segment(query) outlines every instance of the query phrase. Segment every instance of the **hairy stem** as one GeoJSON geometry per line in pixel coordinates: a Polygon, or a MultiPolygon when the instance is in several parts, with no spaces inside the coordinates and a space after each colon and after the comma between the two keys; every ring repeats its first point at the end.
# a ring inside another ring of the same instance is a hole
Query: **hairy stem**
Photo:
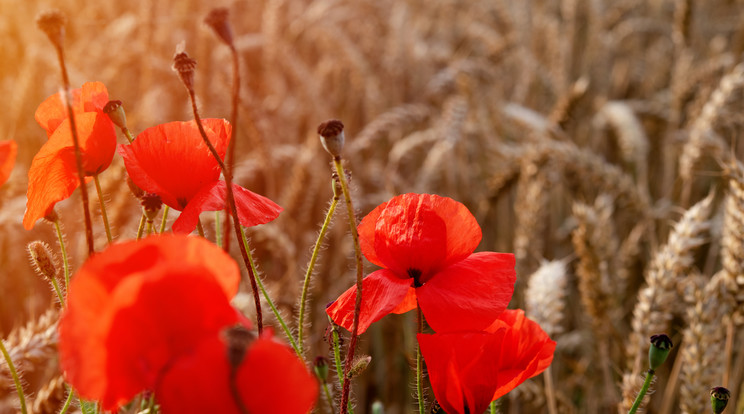
{"type": "Polygon", "coordinates": [[[94,174],[94,181],[96,189],[101,210],[101,214],[107,238],[109,245],[112,241],[112,236],[109,223],[105,204],[98,174],[94,174]]]}
{"type": "Polygon", "coordinates": [[[3,355],[7,364],[12,378],[14,382],[19,399],[21,412],[24,414],[28,413],[27,412],[24,393],[21,383],[13,362],[2,340],[0,340],[0,351],[3,355]]]}

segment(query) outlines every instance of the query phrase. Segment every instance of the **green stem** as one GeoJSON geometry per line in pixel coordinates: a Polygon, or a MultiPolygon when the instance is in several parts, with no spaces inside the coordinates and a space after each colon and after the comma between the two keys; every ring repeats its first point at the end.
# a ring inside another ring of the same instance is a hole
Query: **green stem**
{"type": "Polygon", "coordinates": [[[490,406],[490,414],[496,414],[497,410],[496,403],[496,401],[492,401],[489,406],[490,406]]]}
{"type": "Polygon", "coordinates": [[[9,369],[11,375],[15,384],[16,390],[19,398],[21,411],[24,414],[28,413],[27,412],[24,394],[22,386],[13,362],[2,340],[0,340],[0,349],[5,359],[9,369]]]}
{"type": "Polygon", "coordinates": [[[323,382],[322,387],[329,407],[331,411],[331,414],[335,414],[335,411],[333,401],[329,390],[327,382],[323,382]]]}
{"type": "Polygon", "coordinates": [[[300,352],[304,352],[304,319],[306,307],[307,293],[311,276],[324,238],[328,230],[337,205],[339,200],[339,196],[335,190],[335,181],[334,184],[334,197],[329,208],[322,226],[313,251],[311,257],[306,273],[303,285],[300,302],[298,325],[298,340],[297,340],[300,352]]]}
{"type": "Polygon", "coordinates": [[[59,220],[56,220],[54,223],[60,247],[63,260],[64,271],[65,281],[65,293],[68,290],[70,282],[70,269],[64,239],[59,220]]]}
{"type": "Polygon", "coordinates": [[[170,207],[166,205],[163,210],[163,215],[159,231],[162,234],[165,230],[167,219],[169,213],[170,207]]]}
{"type": "MultiPolygon", "coordinates": [[[[346,203],[349,223],[355,251],[356,267],[356,299],[350,340],[345,363],[344,374],[348,375],[352,366],[356,346],[358,338],[358,332],[359,318],[362,300],[363,266],[362,257],[357,229],[356,218],[355,213],[345,172],[342,165],[340,156],[336,156],[333,161],[344,196],[346,203]]],[[[350,381],[345,381],[341,396],[340,409],[341,414],[346,414],[349,400],[350,390],[350,381]]]]}
{"type": "Polygon", "coordinates": [[[648,369],[645,380],[642,387],[635,400],[628,414],[633,414],[637,411],[641,404],[643,399],[647,392],[652,381],[654,374],[654,370],[648,369]]]}
{"type": "Polygon", "coordinates": [[[153,220],[146,220],[146,233],[148,236],[152,234],[153,230],[153,220]]]}
{"type": "MultiPolygon", "coordinates": [[[[425,403],[423,393],[423,370],[421,350],[417,341],[416,350],[416,383],[419,413],[420,414],[425,414],[425,403]]],[[[423,333],[423,317],[421,309],[417,303],[417,333],[419,334],[423,333]]]]}
{"type": "Polygon", "coordinates": [[[144,232],[145,224],[146,220],[146,216],[143,212],[138,228],[137,233],[136,240],[140,240],[144,232]]]}
{"type": "Polygon", "coordinates": [[[245,232],[242,226],[238,223],[237,228],[239,228],[242,240],[243,246],[246,252],[250,268],[249,270],[254,274],[257,286],[272,310],[277,320],[280,324],[292,347],[300,359],[304,362],[304,357],[300,351],[296,342],[287,325],[265,289],[256,269],[255,264],[245,232]]]}
{"type": "MultiPolygon", "coordinates": [[[[343,388],[345,381],[341,359],[340,352],[340,339],[338,331],[338,327],[329,316],[328,319],[331,327],[333,347],[334,359],[335,364],[337,373],[337,377],[339,382],[340,387],[343,388]]],[[[350,414],[354,413],[351,403],[348,403],[348,410],[350,414]]]]}
{"type": "Polygon", "coordinates": [[[121,130],[124,134],[125,136],[128,140],[130,144],[132,144],[134,140],[134,139],[130,131],[125,127],[126,128],[121,128],[121,130]]]}
{"type": "Polygon", "coordinates": [[[203,238],[205,238],[205,235],[204,230],[202,224],[200,220],[198,220],[197,223],[197,231],[199,235],[203,238]]]}
{"type": "Polygon", "coordinates": [[[55,291],[58,297],[58,299],[62,308],[66,307],[65,306],[65,302],[64,297],[61,291],[55,275],[50,278],[50,280],[55,291]]]}
{"type": "Polygon", "coordinates": [[[215,234],[216,244],[221,248],[223,247],[223,243],[222,238],[220,220],[220,213],[219,211],[215,211],[215,234]]]}
{"type": "Polygon", "coordinates": [[[154,413],[155,405],[155,393],[153,392],[151,392],[148,404],[147,413],[150,414],[154,413]]]}
{"type": "Polygon", "coordinates": [[[69,409],[71,405],[72,400],[74,396],[74,391],[71,387],[68,390],[68,395],[66,400],[59,414],[66,414],[69,409]]]}
{"type": "Polygon", "coordinates": [[[94,181],[98,196],[101,212],[102,218],[106,233],[109,245],[112,241],[112,237],[108,219],[102,190],[98,176],[98,174],[94,174],[94,181]]]}

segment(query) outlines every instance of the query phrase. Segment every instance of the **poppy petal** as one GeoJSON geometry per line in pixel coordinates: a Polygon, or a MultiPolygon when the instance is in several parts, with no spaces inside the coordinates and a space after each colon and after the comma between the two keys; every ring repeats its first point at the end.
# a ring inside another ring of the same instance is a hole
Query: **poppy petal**
{"type": "Polygon", "coordinates": [[[14,167],[17,154],[17,143],[11,139],[6,141],[0,141],[0,186],[4,184],[9,178],[14,167]]]}
{"type": "MultiPolygon", "coordinates": [[[[73,109],[76,113],[91,112],[101,112],[103,108],[108,101],[108,92],[104,84],[100,82],[87,82],[79,89],[72,90],[73,109]]],[[[39,125],[47,131],[47,135],[51,136],[61,123],[68,117],[60,92],[50,96],[40,104],[35,113],[35,118],[39,125]]]]}
{"type": "Polygon", "coordinates": [[[493,332],[477,332],[439,333],[431,335],[417,334],[422,353],[425,359],[433,390],[439,404],[450,414],[483,412],[490,402],[504,395],[526,380],[544,371],[552,361],[556,343],[534,322],[526,318],[522,310],[507,310],[499,318],[501,322],[493,332]]]}
{"type": "MultiPolygon", "coordinates": [[[[303,414],[310,411],[317,397],[318,385],[302,363],[286,346],[266,337],[262,337],[251,344],[243,361],[238,370],[235,385],[246,410],[251,413],[303,414]],[[287,398],[286,390],[291,390],[291,398],[287,398]]],[[[193,352],[180,358],[166,371],[158,385],[156,394],[163,413],[206,412],[216,412],[230,414],[239,414],[239,409],[230,390],[230,369],[226,356],[226,346],[217,336],[205,341],[193,352]]]]}
{"type": "MultiPolygon", "coordinates": [[[[158,194],[164,203],[174,209],[181,211],[196,194],[206,186],[219,179],[220,171],[218,164],[204,143],[195,122],[172,122],[151,127],[140,133],[132,144],[119,146],[119,152],[123,157],[128,174],[137,186],[148,192],[158,194]]],[[[203,123],[208,137],[218,153],[223,159],[229,140],[231,126],[227,121],[220,119],[203,119],[203,123]]]]}
{"type": "Polygon", "coordinates": [[[42,218],[49,214],[57,202],[67,199],[79,185],[79,180],[75,171],[75,159],[74,148],[70,147],[56,148],[54,142],[50,139],[33,158],[29,173],[26,210],[24,214],[23,225],[26,230],[32,229],[38,219],[42,218]]]}
{"type": "Polygon", "coordinates": [[[489,326],[506,308],[512,296],[516,279],[514,254],[482,252],[473,254],[464,260],[442,270],[422,286],[417,288],[417,295],[420,307],[430,326],[437,332],[446,332],[472,330],[481,330],[489,326]]]}
{"type": "MultiPolygon", "coordinates": [[[[219,211],[225,209],[226,197],[226,183],[220,180],[206,186],[190,200],[172,226],[173,231],[179,233],[190,233],[196,228],[199,214],[204,211],[219,211]]],[[[233,192],[240,222],[243,227],[250,227],[267,223],[277,218],[283,209],[268,198],[254,193],[233,183],[233,192]]]]}
{"type": "MultiPolygon", "coordinates": [[[[409,292],[410,280],[398,278],[390,270],[382,269],[372,273],[363,279],[362,291],[363,295],[359,318],[358,333],[362,334],[373,323],[395,310],[400,310],[399,306],[406,299],[409,292]]],[[[335,323],[350,331],[352,330],[356,295],[356,284],[345,292],[325,310],[335,323]]]]}
{"type": "Polygon", "coordinates": [[[413,268],[420,273],[422,283],[439,270],[468,257],[481,241],[481,232],[476,220],[464,205],[452,199],[429,194],[414,194],[410,193],[393,198],[388,202],[375,221],[374,248],[376,259],[401,277],[406,276],[413,268]]]}
{"type": "Polygon", "coordinates": [[[384,210],[388,203],[384,202],[378,206],[363,218],[357,227],[361,251],[370,262],[381,267],[386,267],[375,254],[375,229],[377,220],[384,210]]]}

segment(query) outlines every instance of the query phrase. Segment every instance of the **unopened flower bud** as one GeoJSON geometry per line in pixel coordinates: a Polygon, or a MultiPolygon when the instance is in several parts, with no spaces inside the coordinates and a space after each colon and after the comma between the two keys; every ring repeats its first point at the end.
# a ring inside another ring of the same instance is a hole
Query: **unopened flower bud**
{"type": "Polygon", "coordinates": [[[329,370],[329,362],[327,358],[322,356],[315,357],[314,366],[314,371],[316,375],[321,381],[321,383],[326,383],[327,381],[329,370]]]}
{"type": "Polygon", "coordinates": [[[121,129],[127,129],[127,125],[126,116],[125,112],[122,106],[122,101],[118,100],[111,100],[103,107],[103,112],[107,114],[113,123],[121,129]]]}
{"type": "Polygon", "coordinates": [[[731,396],[730,392],[727,388],[721,387],[715,387],[710,390],[711,402],[711,406],[714,414],[719,414],[723,412],[726,407],[731,396]]]}
{"type": "Polygon", "coordinates": [[[56,48],[61,49],[64,41],[66,19],[63,13],[58,10],[54,9],[52,10],[44,11],[37,16],[36,21],[39,28],[45,33],[56,48]]]}
{"type": "Polygon", "coordinates": [[[338,120],[330,120],[320,124],[317,130],[324,148],[335,158],[340,157],[344,144],[345,139],[343,130],[344,126],[342,122],[338,120]]]}
{"type": "Polygon", "coordinates": [[[366,370],[371,362],[372,357],[368,355],[363,355],[355,358],[353,362],[350,370],[348,374],[348,378],[352,379],[358,376],[366,370]]]}
{"type": "Polygon", "coordinates": [[[27,245],[27,249],[34,268],[37,273],[48,280],[50,280],[56,277],[57,271],[55,264],[55,258],[51,250],[47,244],[41,241],[33,241],[27,245]]]}
{"type": "MultiPolygon", "coordinates": [[[[194,93],[194,76],[196,64],[196,60],[190,58],[186,52],[182,51],[178,51],[174,56],[172,69],[176,72],[189,93],[194,93]]],[[[183,45],[179,45],[177,49],[181,49],[183,45]]]]}
{"type": "Polygon", "coordinates": [[[670,352],[673,346],[671,339],[665,334],[655,334],[657,335],[652,335],[650,339],[651,345],[649,349],[649,361],[650,369],[654,371],[664,363],[670,352]]]}
{"type": "Polygon", "coordinates": [[[215,8],[210,11],[204,21],[226,45],[232,48],[233,46],[233,36],[231,27],[229,21],[229,12],[227,8],[215,8]]]}
{"type": "Polygon", "coordinates": [[[157,215],[160,210],[163,203],[159,195],[152,193],[145,193],[141,198],[141,204],[143,208],[143,212],[146,217],[148,221],[153,221],[157,215]]]}
{"type": "Polygon", "coordinates": [[[223,333],[226,340],[227,348],[227,357],[229,364],[232,369],[237,369],[244,359],[247,349],[252,342],[256,339],[256,335],[240,324],[227,328],[223,333]]]}

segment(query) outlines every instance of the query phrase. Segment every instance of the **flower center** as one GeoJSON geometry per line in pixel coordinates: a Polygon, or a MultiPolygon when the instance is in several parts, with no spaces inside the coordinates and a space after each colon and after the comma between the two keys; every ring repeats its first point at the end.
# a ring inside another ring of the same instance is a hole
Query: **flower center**
{"type": "Polygon", "coordinates": [[[408,268],[407,271],[408,276],[414,279],[413,286],[416,287],[421,287],[423,284],[420,279],[422,273],[421,270],[414,268],[408,268]]]}

